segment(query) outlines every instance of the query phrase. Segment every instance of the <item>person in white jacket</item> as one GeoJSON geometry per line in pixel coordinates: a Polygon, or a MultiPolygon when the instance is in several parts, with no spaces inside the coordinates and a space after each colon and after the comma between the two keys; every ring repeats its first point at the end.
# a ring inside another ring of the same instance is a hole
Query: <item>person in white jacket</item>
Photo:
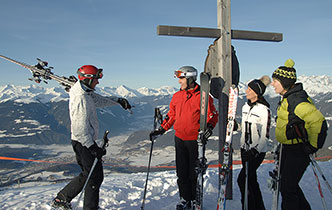
{"type": "Polygon", "coordinates": [[[261,164],[265,157],[267,150],[267,144],[269,137],[270,124],[271,118],[269,106],[270,106],[263,96],[267,85],[268,85],[272,82],[268,76],[264,76],[259,79],[255,79],[249,82],[246,91],[246,97],[248,100],[242,108],[242,121],[241,125],[242,129],[241,142],[241,157],[243,166],[238,177],[237,182],[241,192],[242,209],[244,209],[246,173],[246,166],[248,166],[248,191],[247,195],[248,205],[248,210],[265,210],[265,208],[257,178],[256,170],[261,164]]]}
{"type": "Polygon", "coordinates": [[[71,143],[76,156],[77,163],[81,168],[81,173],[73,179],[60,191],[52,202],[52,208],[72,209],[70,201],[81,192],[96,157],[98,161],[85,188],[83,210],[95,210],[99,208],[99,189],[103,180],[103,168],[101,159],[106,153],[106,151],[98,146],[95,141],[97,140],[99,131],[98,120],[96,112],[96,108],[116,105],[120,104],[125,109],[130,109],[131,106],[127,100],[123,98],[111,97],[102,96],[94,92],[96,85],[100,83],[98,80],[102,78],[102,69],[99,69],[92,65],[84,65],[77,70],[79,80],[71,87],[69,94],[69,112],[71,123],[71,143]]]}

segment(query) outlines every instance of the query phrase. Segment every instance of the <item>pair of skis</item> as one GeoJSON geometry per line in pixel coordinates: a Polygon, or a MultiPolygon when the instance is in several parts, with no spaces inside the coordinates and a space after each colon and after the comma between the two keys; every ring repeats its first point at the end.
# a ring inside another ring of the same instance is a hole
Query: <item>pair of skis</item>
{"type": "Polygon", "coordinates": [[[210,76],[208,73],[202,72],[200,75],[200,101],[200,128],[198,137],[197,141],[198,145],[198,159],[195,170],[197,175],[196,194],[196,199],[194,204],[194,208],[195,210],[199,210],[203,209],[203,193],[204,175],[208,166],[207,164],[207,160],[205,156],[205,149],[207,141],[207,140],[204,136],[204,134],[207,129],[207,122],[208,104],[210,88],[210,76]]]}
{"type": "MultiPolygon", "coordinates": [[[[205,147],[208,140],[204,138],[204,134],[207,129],[207,118],[208,104],[210,88],[210,75],[204,72],[200,74],[201,94],[201,99],[200,122],[200,129],[198,139],[198,162],[196,168],[197,177],[196,194],[196,198],[194,206],[194,210],[199,210],[203,209],[203,193],[204,175],[208,166],[206,162],[207,162],[205,155],[205,147]]],[[[232,137],[235,120],[236,111],[238,95],[238,90],[236,87],[232,86],[229,93],[228,119],[225,144],[223,148],[224,156],[224,161],[221,167],[222,169],[220,174],[219,174],[221,182],[218,199],[217,210],[225,209],[226,195],[226,187],[229,174],[232,165],[230,156],[231,154],[231,149],[232,137]]]]}
{"type": "Polygon", "coordinates": [[[232,150],[232,138],[234,127],[236,112],[238,97],[238,88],[233,86],[231,86],[229,92],[228,113],[228,121],[226,129],[226,137],[224,145],[222,150],[223,154],[223,162],[220,166],[221,168],[219,174],[220,186],[218,195],[217,206],[217,210],[224,210],[226,207],[226,192],[227,194],[226,188],[229,178],[230,172],[232,169],[232,158],[230,158],[232,150]]]}

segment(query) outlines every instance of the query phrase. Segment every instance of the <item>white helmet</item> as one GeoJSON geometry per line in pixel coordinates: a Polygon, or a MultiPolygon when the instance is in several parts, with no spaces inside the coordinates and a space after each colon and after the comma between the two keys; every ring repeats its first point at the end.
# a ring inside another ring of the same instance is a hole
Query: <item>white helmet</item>
{"type": "Polygon", "coordinates": [[[191,66],[184,66],[174,72],[174,77],[179,78],[183,78],[183,77],[187,79],[188,85],[192,84],[193,83],[197,80],[197,69],[191,66]]]}

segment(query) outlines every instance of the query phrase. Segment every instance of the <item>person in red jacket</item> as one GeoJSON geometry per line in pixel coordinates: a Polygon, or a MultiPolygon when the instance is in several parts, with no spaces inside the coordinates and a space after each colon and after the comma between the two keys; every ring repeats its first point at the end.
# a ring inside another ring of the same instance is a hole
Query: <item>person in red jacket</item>
{"type": "MultiPolygon", "coordinates": [[[[150,133],[150,139],[155,139],[156,136],[163,134],[173,126],[175,131],[176,168],[178,188],[179,188],[180,201],[177,205],[176,209],[191,209],[192,203],[195,199],[196,191],[196,186],[197,176],[195,170],[195,164],[198,159],[198,146],[197,141],[200,125],[199,123],[200,119],[200,87],[196,82],[198,72],[193,66],[182,66],[179,70],[175,71],[175,75],[173,75],[179,79],[180,90],[174,94],[170,103],[168,112],[163,122],[159,128],[150,133]]],[[[218,114],[214,106],[212,97],[209,97],[209,102],[207,120],[207,126],[208,128],[205,134],[207,138],[212,135],[212,131],[218,120],[218,114]]]]}

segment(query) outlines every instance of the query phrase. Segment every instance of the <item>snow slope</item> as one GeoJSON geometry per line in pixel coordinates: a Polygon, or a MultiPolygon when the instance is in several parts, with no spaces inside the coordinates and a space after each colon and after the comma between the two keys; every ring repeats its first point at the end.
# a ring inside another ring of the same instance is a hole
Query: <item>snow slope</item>
{"type": "MultiPolygon", "coordinates": [[[[139,209],[141,205],[145,182],[146,177],[146,173],[118,174],[110,174],[106,173],[104,181],[101,188],[100,197],[100,206],[105,209],[115,210],[130,210],[139,209]]],[[[9,189],[0,189],[0,210],[8,209],[19,210],[23,209],[28,210],[47,210],[51,209],[49,204],[59,190],[66,184],[64,183],[53,184],[41,186],[38,182],[33,186],[13,186],[9,189]]],[[[152,210],[156,209],[165,210],[174,209],[178,199],[175,170],[171,171],[150,173],[147,197],[145,208],[147,210],[152,210]]],[[[323,209],[317,187],[316,181],[310,165],[300,183],[303,190],[313,210],[319,210],[323,209]]],[[[209,210],[216,209],[218,175],[216,169],[208,169],[205,180],[205,186],[204,209],[209,210]]],[[[267,187],[267,181],[268,171],[272,169],[273,164],[263,164],[258,171],[258,177],[266,208],[270,210],[272,196],[267,187]]],[[[239,190],[236,181],[239,172],[239,168],[234,169],[233,184],[233,200],[227,201],[227,209],[241,209],[239,190]]],[[[329,182],[332,183],[332,161],[326,162],[319,162],[322,169],[329,182]]],[[[332,207],[332,195],[327,189],[322,180],[321,183],[328,207],[332,207]]],[[[74,207],[76,204],[76,197],[72,202],[74,207]]],[[[79,206],[82,210],[82,200],[79,206]]]]}

